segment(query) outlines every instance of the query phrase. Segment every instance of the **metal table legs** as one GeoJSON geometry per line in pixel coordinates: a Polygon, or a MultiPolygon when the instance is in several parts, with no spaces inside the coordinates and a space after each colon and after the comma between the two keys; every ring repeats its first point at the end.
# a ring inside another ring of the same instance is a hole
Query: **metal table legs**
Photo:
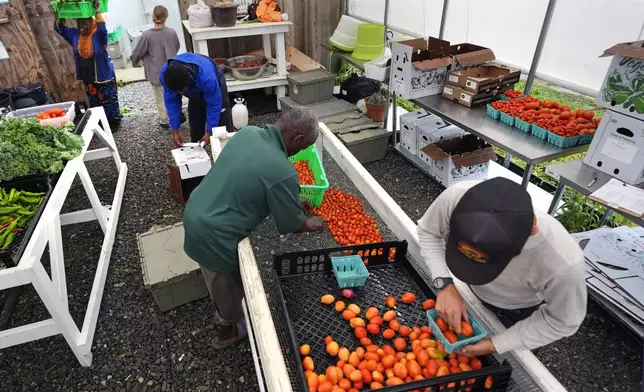
{"type": "Polygon", "coordinates": [[[521,185],[525,188],[527,189],[528,186],[530,182],[531,172],[532,174],[533,165],[531,164],[526,164],[526,166],[524,170],[524,174],[523,176],[521,185]]]}
{"type": "Polygon", "coordinates": [[[560,202],[565,190],[566,186],[562,181],[560,181],[557,190],[556,190],[552,201],[550,206],[548,210],[548,214],[552,216],[554,216],[556,212],[559,201],[560,202]]]}

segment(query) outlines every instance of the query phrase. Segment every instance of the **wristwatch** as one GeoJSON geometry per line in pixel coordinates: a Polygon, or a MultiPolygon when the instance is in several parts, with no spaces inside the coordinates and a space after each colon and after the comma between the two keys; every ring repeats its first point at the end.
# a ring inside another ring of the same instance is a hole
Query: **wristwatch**
{"type": "Polygon", "coordinates": [[[453,279],[449,277],[436,277],[438,278],[434,279],[432,283],[436,290],[439,291],[446,287],[447,285],[452,284],[454,283],[453,279]]]}

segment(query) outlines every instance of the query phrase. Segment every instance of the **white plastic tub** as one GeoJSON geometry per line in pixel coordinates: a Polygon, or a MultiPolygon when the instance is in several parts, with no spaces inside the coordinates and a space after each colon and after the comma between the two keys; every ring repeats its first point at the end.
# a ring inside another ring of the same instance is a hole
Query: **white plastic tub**
{"type": "Polygon", "coordinates": [[[43,125],[60,126],[68,122],[73,122],[76,115],[74,102],[64,102],[55,104],[45,105],[16,110],[7,114],[6,117],[31,118],[36,118],[37,114],[42,112],[48,109],[52,110],[58,108],[62,109],[66,113],[65,116],[49,119],[40,120],[40,124],[43,125]]]}
{"type": "Polygon", "coordinates": [[[391,68],[386,66],[387,61],[392,57],[386,55],[364,63],[365,77],[375,80],[380,81],[386,81],[391,68]]]}

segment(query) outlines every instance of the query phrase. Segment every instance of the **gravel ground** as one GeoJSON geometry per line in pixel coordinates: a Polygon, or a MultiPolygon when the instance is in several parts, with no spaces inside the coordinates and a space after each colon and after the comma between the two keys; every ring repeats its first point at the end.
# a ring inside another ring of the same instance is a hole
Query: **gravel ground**
{"type": "MultiPolygon", "coordinates": [[[[205,299],[188,304],[166,313],[159,312],[150,294],[143,286],[135,234],[149,230],[153,225],[166,225],[181,221],[182,208],[171,200],[165,165],[169,159],[170,141],[166,131],[159,130],[153,108],[153,97],[148,83],[139,83],[120,88],[120,102],[133,113],[124,120],[120,131],[115,136],[123,160],[129,164],[128,180],[93,347],[94,359],[91,368],[81,368],[61,335],[6,349],[0,351],[0,391],[254,391],[258,389],[248,342],[218,353],[211,349],[210,342],[214,334],[211,303],[205,299]]],[[[569,390],[640,391],[641,354],[639,344],[612,322],[609,316],[595,304],[589,303],[587,319],[575,336],[536,351],[537,355],[569,390]]],[[[64,228],[66,266],[68,275],[70,310],[77,324],[81,325],[100,248],[100,227],[94,222],[64,228]]],[[[441,191],[440,187],[395,153],[389,152],[386,159],[366,167],[414,221],[421,216],[429,204],[441,191]]],[[[299,235],[278,236],[271,219],[267,219],[253,234],[252,239],[268,292],[272,289],[269,277],[271,253],[334,245],[329,236],[299,235]]],[[[32,289],[28,287],[12,320],[13,326],[50,317],[32,289]]],[[[97,190],[108,205],[107,195],[114,189],[116,177],[113,167],[104,161],[87,164],[97,190]]],[[[325,165],[332,183],[348,190],[356,190],[334,164],[327,161],[325,165]]],[[[80,184],[76,182],[68,199],[69,205],[86,209],[89,205],[80,184]]],[[[251,123],[260,124],[273,121],[274,115],[251,118],[251,123]]],[[[386,238],[394,238],[384,229],[386,238]]]]}

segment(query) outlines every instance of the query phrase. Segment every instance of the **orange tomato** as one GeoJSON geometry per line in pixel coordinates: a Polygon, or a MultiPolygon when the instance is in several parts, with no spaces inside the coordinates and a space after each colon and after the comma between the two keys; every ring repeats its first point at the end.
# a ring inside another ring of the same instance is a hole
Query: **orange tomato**
{"type": "Polygon", "coordinates": [[[387,298],[386,296],[385,302],[386,306],[387,306],[390,308],[394,308],[396,304],[396,301],[394,297],[392,296],[388,296],[387,298]]]}
{"type": "Polygon", "coordinates": [[[374,324],[371,324],[367,325],[367,330],[370,334],[374,335],[378,335],[380,332],[380,328],[378,325],[374,324]]]}
{"type": "Polygon", "coordinates": [[[314,363],[312,358],[308,356],[303,359],[303,368],[306,370],[314,371],[314,363]]]}
{"type": "Polygon", "coordinates": [[[300,354],[303,356],[308,356],[310,353],[311,349],[309,345],[308,344],[304,344],[300,346],[300,354]]]}
{"type": "Polygon", "coordinates": [[[407,346],[407,342],[402,338],[398,338],[394,340],[394,347],[397,351],[402,352],[407,346]]]}
{"type": "Polygon", "coordinates": [[[410,292],[407,292],[403,294],[401,298],[402,302],[406,304],[410,304],[415,302],[417,298],[416,295],[410,292]]]}
{"type": "Polygon", "coordinates": [[[365,313],[365,317],[369,320],[379,315],[379,311],[378,309],[374,307],[369,307],[365,313]]]}
{"type": "Polygon", "coordinates": [[[444,336],[449,343],[456,343],[458,340],[458,338],[454,332],[449,330],[443,332],[444,336]]]}
{"type": "Polygon", "coordinates": [[[382,334],[385,339],[392,339],[395,335],[395,331],[391,329],[386,329],[382,334]]]}
{"type": "Polygon", "coordinates": [[[335,304],[335,310],[340,313],[344,311],[346,307],[346,304],[342,301],[337,301],[335,304]]]}
{"type": "Polygon", "coordinates": [[[409,336],[410,335],[412,330],[407,326],[400,326],[399,331],[400,336],[405,337],[409,336]]]}
{"type": "Polygon", "coordinates": [[[446,332],[444,331],[448,330],[448,325],[446,321],[439,316],[439,317],[436,318],[435,321],[439,329],[443,332],[446,332]]]}
{"type": "Polygon", "coordinates": [[[388,322],[395,319],[397,317],[397,313],[395,311],[391,310],[386,312],[385,313],[383,316],[383,321],[388,322]]]}
{"type": "Polygon", "coordinates": [[[435,306],[435,300],[431,299],[427,299],[429,300],[424,301],[422,305],[424,310],[429,310],[434,308],[435,306]]]}
{"type": "Polygon", "coordinates": [[[378,316],[373,316],[369,321],[370,324],[374,324],[379,326],[383,324],[384,321],[382,317],[378,316]]]}

